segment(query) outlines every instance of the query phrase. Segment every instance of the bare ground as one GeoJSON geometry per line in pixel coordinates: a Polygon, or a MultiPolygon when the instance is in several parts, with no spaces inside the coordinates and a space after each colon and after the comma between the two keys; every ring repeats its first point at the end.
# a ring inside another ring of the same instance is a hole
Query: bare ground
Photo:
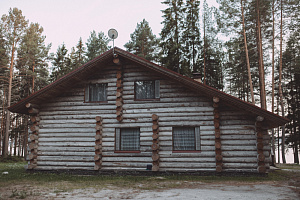
{"type": "Polygon", "coordinates": [[[31,199],[35,200],[42,199],[77,199],[81,200],[104,199],[179,199],[203,199],[207,200],[214,199],[232,199],[247,200],[256,199],[289,200],[300,199],[298,195],[300,191],[299,183],[295,183],[295,180],[287,181],[278,181],[250,182],[228,181],[215,183],[213,182],[202,182],[198,181],[194,182],[188,181],[179,181],[167,182],[163,181],[157,181],[155,187],[148,188],[147,183],[129,185],[129,187],[110,185],[98,185],[91,187],[78,188],[77,186],[72,187],[72,183],[68,182],[63,183],[61,182],[58,183],[54,182],[44,185],[30,185],[30,183],[16,184],[12,186],[0,188],[0,199],[31,199]]]}

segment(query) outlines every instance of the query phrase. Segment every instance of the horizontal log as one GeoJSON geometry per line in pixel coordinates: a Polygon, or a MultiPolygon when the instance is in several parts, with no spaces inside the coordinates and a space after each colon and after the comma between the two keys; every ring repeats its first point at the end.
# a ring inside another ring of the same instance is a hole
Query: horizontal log
{"type": "Polygon", "coordinates": [[[30,103],[28,103],[24,106],[29,109],[31,108],[35,108],[39,109],[41,107],[39,105],[30,103]]]}
{"type": "Polygon", "coordinates": [[[33,150],[31,149],[37,149],[38,148],[38,144],[36,143],[30,143],[29,145],[29,149],[33,150]]]}
{"type": "Polygon", "coordinates": [[[95,119],[97,122],[102,122],[102,118],[100,116],[96,116],[95,119]]]}
{"type": "Polygon", "coordinates": [[[94,170],[100,170],[101,168],[101,166],[97,165],[95,165],[94,168],[94,170]]]}
{"type": "Polygon", "coordinates": [[[153,130],[158,130],[159,126],[158,124],[153,124],[152,127],[153,130]]]}
{"type": "Polygon", "coordinates": [[[216,150],[217,149],[221,149],[221,143],[220,142],[216,142],[215,145],[216,150]]]}
{"type": "Polygon", "coordinates": [[[98,154],[94,156],[94,160],[97,161],[101,159],[102,159],[102,155],[98,154]]]}
{"type": "Polygon", "coordinates": [[[76,162],[69,161],[67,162],[61,161],[62,162],[58,161],[39,161],[39,166],[65,166],[69,168],[74,167],[94,167],[94,162],[92,161],[84,162],[74,161],[76,162]]]}
{"type": "Polygon", "coordinates": [[[55,162],[62,161],[81,162],[94,162],[93,156],[40,156],[40,154],[38,158],[39,162],[42,161],[51,161],[55,162]]]}
{"type": "Polygon", "coordinates": [[[222,155],[216,155],[216,160],[218,161],[222,161],[223,158],[222,155]]]}
{"type": "Polygon", "coordinates": [[[261,122],[264,120],[264,117],[260,116],[257,116],[256,119],[256,121],[261,122]]]}
{"type": "Polygon", "coordinates": [[[213,101],[214,103],[218,103],[219,101],[219,97],[215,97],[217,96],[213,97],[213,101]]]}
{"type": "Polygon", "coordinates": [[[37,155],[35,154],[31,154],[33,153],[29,154],[28,158],[30,159],[28,160],[32,160],[37,158],[37,155]]]}
{"type": "Polygon", "coordinates": [[[38,139],[38,136],[34,134],[31,134],[30,136],[30,140],[33,140],[31,141],[36,140],[38,139]]]}
{"type": "Polygon", "coordinates": [[[257,160],[261,162],[265,161],[265,156],[262,154],[258,154],[257,156],[257,160]]]}
{"type": "Polygon", "coordinates": [[[37,164],[29,164],[28,167],[28,169],[33,169],[37,168],[37,164]]]}
{"type": "Polygon", "coordinates": [[[220,165],[216,165],[216,172],[220,172],[218,173],[222,172],[222,166],[220,165]]]}
{"type": "Polygon", "coordinates": [[[152,167],[152,171],[159,171],[159,166],[157,165],[153,165],[152,167]]]}
{"type": "Polygon", "coordinates": [[[103,126],[101,125],[96,125],[95,128],[98,132],[99,131],[103,129],[103,126]]]}
{"type": "Polygon", "coordinates": [[[153,143],[151,146],[152,150],[158,150],[159,148],[159,144],[153,143]]]}
{"type": "Polygon", "coordinates": [[[97,144],[96,146],[95,144],[95,150],[101,150],[102,149],[102,145],[101,144],[97,144]]]}
{"type": "Polygon", "coordinates": [[[30,115],[30,120],[34,123],[35,122],[39,122],[40,121],[40,117],[33,115],[31,117],[30,115]]]}
{"type": "Polygon", "coordinates": [[[159,120],[158,119],[158,115],[154,114],[152,116],[152,120],[155,121],[159,120]]]}
{"type": "Polygon", "coordinates": [[[29,111],[27,112],[31,115],[40,113],[39,112],[39,109],[35,108],[31,108],[27,110],[29,111]]]}
{"type": "Polygon", "coordinates": [[[159,154],[157,153],[153,153],[152,158],[153,161],[158,161],[159,159],[159,154]]]}
{"type": "Polygon", "coordinates": [[[152,137],[154,140],[158,139],[159,137],[159,135],[157,134],[153,134],[152,137]]]}
{"type": "Polygon", "coordinates": [[[101,140],[102,139],[102,135],[100,134],[98,134],[95,136],[95,140],[101,140]]]}
{"type": "Polygon", "coordinates": [[[39,126],[34,126],[36,125],[32,126],[31,125],[30,130],[33,132],[38,132],[39,130],[39,126]]]}
{"type": "Polygon", "coordinates": [[[266,166],[258,166],[257,169],[258,172],[261,173],[266,173],[266,166]]]}
{"type": "Polygon", "coordinates": [[[56,137],[46,138],[40,137],[39,139],[39,143],[56,142],[84,142],[88,142],[92,143],[96,140],[92,137],[70,137],[72,138],[64,137],[56,137]]]}

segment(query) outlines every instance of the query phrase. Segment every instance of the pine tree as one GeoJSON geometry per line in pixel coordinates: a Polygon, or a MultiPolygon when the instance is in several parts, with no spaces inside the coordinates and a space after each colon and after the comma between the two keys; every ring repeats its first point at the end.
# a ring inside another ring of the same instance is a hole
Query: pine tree
{"type": "Polygon", "coordinates": [[[92,31],[90,36],[87,41],[86,46],[87,46],[85,56],[86,54],[86,58],[88,62],[89,61],[100,55],[105,52],[110,48],[111,48],[108,44],[110,41],[107,36],[105,36],[103,32],[99,32],[98,34],[94,31],[92,31]]]}
{"type": "Polygon", "coordinates": [[[158,49],[159,41],[154,34],[153,34],[148,22],[144,19],[143,20],[143,21],[138,24],[135,30],[130,36],[131,37],[131,41],[130,41],[124,45],[127,51],[128,51],[136,55],[144,58],[150,61],[158,61],[158,49]]]}
{"type": "Polygon", "coordinates": [[[22,39],[18,52],[17,66],[18,70],[21,80],[22,88],[23,88],[21,96],[23,98],[27,96],[30,92],[32,93],[47,85],[48,77],[48,63],[47,63],[49,56],[48,57],[49,50],[51,45],[46,46],[44,42],[45,40],[45,36],[43,36],[43,28],[37,23],[31,23],[22,39]]]}
{"type": "Polygon", "coordinates": [[[216,11],[214,7],[209,7],[206,1],[203,1],[203,11],[202,15],[203,25],[203,50],[200,56],[197,61],[200,67],[200,73],[203,74],[203,83],[216,88],[222,90],[224,86],[223,81],[223,66],[222,62],[223,58],[222,45],[219,41],[217,37],[218,31],[219,31],[217,26],[215,12],[216,11]]]}
{"type": "Polygon", "coordinates": [[[199,20],[199,11],[200,1],[196,0],[187,0],[185,5],[186,9],[186,13],[184,23],[182,37],[183,42],[184,40],[184,54],[185,62],[188,63],[183,65],[189,66],[187,67],[188,71],[184,73],[196,72],[200,72],[200,67],[198,62],[197,64],[198,56],[200,55],[201,51],[200,27],[199,20]]]}
{"type": "Polygon", "coordinates": [[[164,27],[161,32],[161,46],[162,50],[161,55],[161,62],[165,67],[177,72],[182,73],[187,70],[183,69],[187,66],[183,66],[183,58],[184,52],[183,43],[181,35],[183,27],[185,9],[183,5],[183,0],[166,0],[161,2],[169,7],[162,11],[164,20],[162,23],[164,27]]]}
{"type": "Polygon", "coordinates": [[[52,60],[53,69],[51,74],[50,77],[51,82],[52,82],[60,78],[65,75],[69,72],[71,71],[70,67],[70,60],[68,56],[67,55],[68,50],[66,48],[65,44],[61,44],[63,45],[59,46],[55,55],[52,55],[52,60]]]}
{"type": "MultiPolygon", "coordinates": [[[[12,85],[14,68],[15,64],[16,51],[23,35],[24,34],[27,27],[28,22],[22,14],[22,11],[16,8],[14,8],[9,10],[9,14],[8,15],[4,15],[2,16],[0,25],[2,30],[3,30],[4,37],[7,42],[7,49],[10,49],[9,54],[10,59],[9,76],[9,80],[7,96],[7,106],[8,108],[11,104],[12,85]]],[[[6,128],[3,143],[3,147],[2,156],[7,158],[8,152],[9,131],[10,125],[10,112],[11,111],[7,110],[6,115],[6,128]]]]}

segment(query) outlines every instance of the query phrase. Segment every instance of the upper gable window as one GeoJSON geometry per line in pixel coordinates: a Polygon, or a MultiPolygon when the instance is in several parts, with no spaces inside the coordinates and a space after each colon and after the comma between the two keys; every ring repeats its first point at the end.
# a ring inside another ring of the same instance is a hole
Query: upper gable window
{"type": "Polygon", "coordinates": [[[107,100],[107,84],[89,84],[85,89],[85,102],[106,102],[107,100]]]}
{"type": "Polygon", "coordinates": [[[154,80],[156,81],[136,81],[135,84],[135,98],[136,100],[151,99],[159,99],[160,97],[160,81],[158,80],[154,80]]]}

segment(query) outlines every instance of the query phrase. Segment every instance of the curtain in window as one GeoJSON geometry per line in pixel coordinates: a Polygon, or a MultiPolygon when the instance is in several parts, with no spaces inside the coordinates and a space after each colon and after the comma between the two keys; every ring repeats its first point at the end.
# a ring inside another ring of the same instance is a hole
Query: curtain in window
{"type": "Polygon", "coordinates": [[[135,82],[135,87],[136,99],[155,99],[155,81],[139,81],[135,82]]]}
{"type": "Polygon", "coordinates": [[[195,145],[195,128],[193,127],[174,127],[173,130],[173,150],[196,150],[195,145]]]}
{"type": "Polygon", "coordinates": [[[107,99],[107,91],[106,93],[107,84],[94,84],[89,86],[89,90],[90,100],[88,101],[106,101],[107,99]]]}
{"type": "Polygon", "coordinates": [[[124,129],[121,129],[121,135],[120,150],[125,151],[139,151],[140,149],[140,133],[139,129],[135,128],[128,128],[124,129]]]}

